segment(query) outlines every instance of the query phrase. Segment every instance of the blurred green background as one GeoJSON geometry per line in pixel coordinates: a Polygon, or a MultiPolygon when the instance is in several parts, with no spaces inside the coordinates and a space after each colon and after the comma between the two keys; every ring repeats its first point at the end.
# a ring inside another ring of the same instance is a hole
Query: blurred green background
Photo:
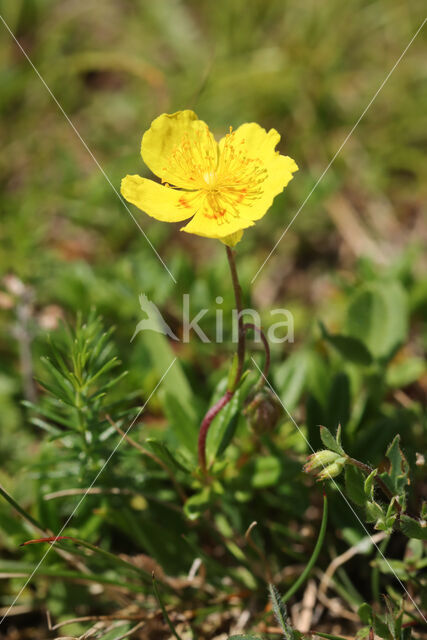
{"type": "MultiPolygon", "coordinates": [[[[223,246],[218,242],[180,233],[178,225],[160,224],[132,207],[133,214],[178,282],[173,282],[115,192],[125,174],[150,175],[139,154],[141,135],[160,113],[192,108],[220,138],[232,126],[252,121],[281,132],[280,151],[295,158],[300,170],[266,216],[246,233],[236,251],[246,304],[255,306],[266,321],[271,307],[285,307],[294,314],[295,342],[274,347],[272,379],[282,398],[318,447],[314,426],[325,419],[333,429],[343,417],[356,453],[369,450],[374,462],[380,459],[387,441],[399,430],[413,459],[422,441],[422,405],[427,386],[425,367],[427,294],[426,259],[427,222],[422,207],[426,194],[427,93],[423,60],[426,32],[422,30],[252,285],[252,279],[425,18],[423,2],[340,0],[290,2],[278,0],[156,0],[4,0],[1,5],[2,16],[103,170],[102,172],[2,23],[0,27],[1,92],[0,355],[0,480],[29,506],[38,490],[27,460],[40,456],[40,434],[19,401],[44,395],[32,378],[44,375],[40,356],[47,352],[47,335],[63,319],[74,325],[78,310],[85,316],[93,306],[103,315],[105,327],[116,326],[115,343],[128,376],[122,388],[143,402],[160,376],[146,337],[129,343],[141,315],[137,296],[142,292],[156,303],[176,333],[180,332],[182,293],[190,293],[193,307],[212,309],[203,326],[213,335],[216,296],[223,295],[226,315],[234,305],[223,246]],[[355,334],[388,368],[380,385],[330,351],[317,324],[321,319],[331,332],[355,334]],[[358,295],[368,287],[382,298],[371,335],[358,325],[358,295]]],[[[189,344],[171,345],[201,407],[205,406],[228,361],[230,346],[202,345],[196,338],[189,344]]],[[[155,396],[149,408],[155,418],[162,414],[162,400],[155,396]]],[[[11,554],[13,545],[7,535],[2,542],[11,554]]],[[[293,443],[289,424],[284,433],[293,443]]]]}

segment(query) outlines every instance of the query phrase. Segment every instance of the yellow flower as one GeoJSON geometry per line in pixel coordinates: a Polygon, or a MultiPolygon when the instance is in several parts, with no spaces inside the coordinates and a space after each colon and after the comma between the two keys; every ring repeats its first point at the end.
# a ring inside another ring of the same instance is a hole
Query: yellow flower
{"type": "Polygon", "coordinates": [[[264,216],[271,205],[275,196],[281,192],[298,169],[294,160],[274,150],[281,137],[273,128],[268,133],[256,123],[247,123],[230,132],[217,143],[208,127],[193,111],[186,110],[170,114],[164,114],[155,119],[143,136],[141,146],[142,158],[151,171],[161,179],[162,184],[134,175],[128,175],[122,180],[121,193],[126,199],[149,215],[161,221],[176,222],[192,218],[181,230],[201,236],[219,239],[233,247],[242,237],[243,229],[253,226],[254,222],[264,216]]]}

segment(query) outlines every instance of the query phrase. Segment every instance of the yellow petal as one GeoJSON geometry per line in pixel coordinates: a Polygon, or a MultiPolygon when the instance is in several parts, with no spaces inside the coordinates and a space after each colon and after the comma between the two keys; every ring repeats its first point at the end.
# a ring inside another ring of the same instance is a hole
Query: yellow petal
{"type": "Polygon", "coordinates": [[[121,187],[121,193],[127,201],[135,205],[150,216],[162,221],[173,222],[185,220],[194,214],[197,208],[197,204],[200,199],[197,193],[189,194],[185,192],[158,184],[151,180],[143,178],[138,175],[128,175],[122,180],[121,187]]]}
{"type": "Polygon", "coordinates": [[[268,173],[267,177],[262,186],[262,196],[249,207],[243,207],[241,213],[242,216],[248,215],[251,220],[257,220],[263,217],[271,206],[275,197],[282,192],[287,185],[293,178],[292,174],[298,171],[298,167],[293,159],[287,156],[277,155],[266,165],[268,173]]]}
{"type": "Polygon", "coordinates": [[[235,147],[239,149],[239,145],[244,145],[244,150],[248,155],[257,156],[270,155],[275,153],[275,148],[279,142],[281,137],[279,133],[274,129],[266,130],[256,123],[245,123],[237,129],[220,140],[219,145],[220,152],[223,150],[226,140],[231,138],[235,147]]]}
{"type": "Polygon", "coordinates": [[[234,212],[225,210],[222,215],[212,209],[205,195],[197,212],[188,224],[180,230],[204,237],[223,239],[253,225],[252,221],[235,216],[234,212]]]}
{"type": "Polygon", "coordinates": [[[243,195],[236,206],[242,219],[259,220],[271,207],[274,197],[283,190],[292,178],[292,174],[298,170],[296,163],[291,157],[279,155],[275,148],[281,137],[275,129],[267,131],[255,123],[246,123],[230,134],[224,137],[219,143],[220,157],[218,171],[226,164],[231,150],[235,159],[231,167],[235,167],[238,162],[242,161],[242,169],[241,174],[245,177],[245,167],[255,166],[258,175],[248,181],[248,185],[244,185],[244,178],[239,186],[243,195]],[[245,159],[249,159],[249,165],[243,165],[245,159]]]}
{"type": "Polygon", "coordinates": [[[162,181],[187,189],[199,189],[205,186],[217,164],[217,144],[206,123],[198,119],[197,115],[192,110],[185,110],[170,114],[163,114],[153,121],[150,128],[143,136],[141,146],[141,154],[144,161],[154,174],[160,177],[162,181]]]}

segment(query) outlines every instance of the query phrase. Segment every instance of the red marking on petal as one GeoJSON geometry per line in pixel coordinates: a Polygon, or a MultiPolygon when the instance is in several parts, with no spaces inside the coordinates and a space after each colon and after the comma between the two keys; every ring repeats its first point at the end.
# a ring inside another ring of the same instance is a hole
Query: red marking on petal
{"type": "Polygon", "coordinates": [[[188,202],[184,197],[180,197],[178,201],[180,205],[186,208],[190,208],[190,206],[188,202]]]}

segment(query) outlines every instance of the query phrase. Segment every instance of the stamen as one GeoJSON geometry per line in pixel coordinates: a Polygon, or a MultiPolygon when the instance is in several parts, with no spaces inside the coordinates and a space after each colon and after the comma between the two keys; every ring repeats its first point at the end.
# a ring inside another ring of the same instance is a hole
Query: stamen
{"type": "Polygon", "coordinates": [[[192,132],[191,139],[187,132],[172,150],[163,169],[169,181],[188,190],[179,200],[179,206],[188,209],[194,209],[198,198],[203,197],[197,208],[203,216],[219,224],[225,224],[240,216],[242,206],[251,207],[263,194],[263,184],[267,178],[268,172],[260,158],[248,156],[246,152],[247,141],[243,138],[236,145],[236,133],[230,125],[229,133],[225,137],[224,143],[219,160],[215,141],[207,126],[192,132]]]}

